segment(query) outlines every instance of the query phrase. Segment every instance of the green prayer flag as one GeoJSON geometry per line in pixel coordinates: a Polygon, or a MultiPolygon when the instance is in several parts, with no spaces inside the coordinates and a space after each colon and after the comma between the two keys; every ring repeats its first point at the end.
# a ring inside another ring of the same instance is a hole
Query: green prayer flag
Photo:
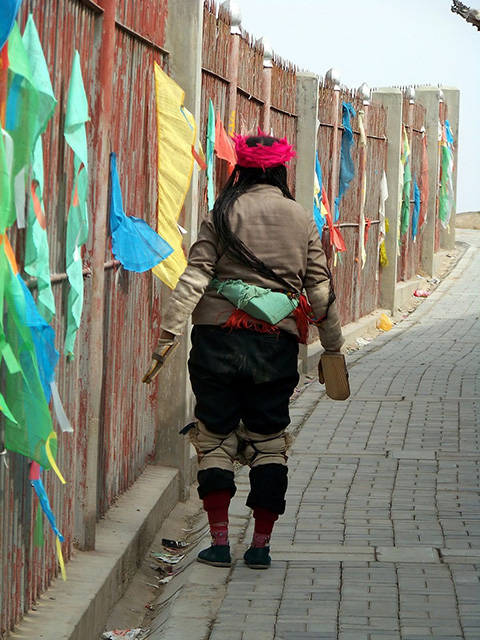
{"type": "Polygon", "coordinates": [[[6,222],[7,227],[12,225],[16,218],[20,227],[24,227],[26,185],[32,152],[37,138],[43,130],[41,125],[38,121],[39,105],[39,95],[34,82],[28,53],[21,37],[18,25],[15,23],[8,41],[9,68],[8,73],[8,94],[7,98],[5,126],[13,141],[13,157],[10,180],[12,197],[9,216],[6,222]]]}
{"type": "Polygon", "coordinates": [[[46,321],[50,322],[55,314],[55,303],[51,283],[49,259],[49,249],[47,233],[44,222],[45,216],[42,194],[43,184],[43,145],[40,137],[35,147],[32,169],[32,175],[35,179],[32,185],[32,193],[29,204],[25,250],[25,261],[24,270],[30,275],[37,278],[37,308],[46,321]]]}
{"type": "Polygon", "coordinates": [[[438,213],[441,224],[444,229],[448,228],[452,210],[454,198],[452,181],[453,165],[453,154],[447,143],[443,143],[441,147],[441,177],[439,193],[439,206],[438,213]]]}
{"type": "MultiPolygon", "coordinates": [[[[37,278],[37,287],[38,293],[37,302],[38,310],[49,323],[55,314],[55,306],[50,277],[49,252],[43,196],[44,177],[43,162],[43,148],[40,134],[33,149],[31,194],[28,212],[25,254],[25,271],[30,275],[37,278]]],[[[38,93],[37,128],[40,132],[44,130],[53,114],[57,102],[54,95],[47,64],[45,58],[32,14],[28,18],[22,40],[29,58],[33,84],[38,93]]]]}
{"type": "MultiPolygon", "coordinates": [[[[6,305],[6,334],[14,355],[21,366],[21,370],[6,376],[5,385],[5,400],[15,420],[5,417],[5,445],[8,450],[14,451],[34,460],[47,470],[51,466],[46,453],[46,442],[53,430],[52,420],[41,382],[35,348],[31,331],[27,324],[27,313],[24,293],[18,276],[13,273],[4,250],[0,247],[0,278],[2,282],[6,305]]],[[[54,437],[51,442],[52,456],[56,455],[57,441],[54,437]]],[[[3,319],[3,314],[0,318],[0,325],[3,319]]],[[[0,329],[3,333],[3,324],[0,329]]]]}
{"type": "Polygon", "coordinates": [[[400,223],[400,236],[403,236],[408,230],[410,219],[410,206],[411,184],[412,180],[410,160],[410,151],[408,139],[405,129],[404,130],[404,135],[402,157],[402,163],[404,168],[403,177],[403,187],[400,223]]]}
{"type": "Polygon", "coordinates": [[[16,424],[18,424],[18,422],[10,410],[4,397],[2,393],[0,393],[0,411],[12,422],[16,424]]]}
{"type": "Polygon", "coordinates": [[[74,168],[75,174],[67,225],[66,254],[66,270],[70,286],[67,307],[67,329],[64,350],[67,356],[72,358],[76,336],[80,323],[83,304],[83,280],[81,250],[81,246],[86,243],[88,236],[88,214],[87,205],[88,183],[88,156],[85,123],[89,120],[87,100],[81,72],[79,52],[75,51],[73,62],[68,95],[64,135],[67,143],[72,149],[74,153],[74,168]]]}
{"type": "Polygon", "coordinates": [[[0,133],[0,234],[4,234],[9,221],[11,208],[10,166],[8,166],[6,145],[5,142],[10,142],[13,151],[13,144],[9,135],[2,130],[0,133]]]}
{"type": "Polygon", "coordinates": [[[207,178],[207,189],[208,209],[212,211],[215,200],[215,193],[213,176],[214,160],[215,134],[215,114],[212,100],[210,98],[209,103],[207,129],[206,152],[206,158],[207,168],[206,172],[207,178]]]}

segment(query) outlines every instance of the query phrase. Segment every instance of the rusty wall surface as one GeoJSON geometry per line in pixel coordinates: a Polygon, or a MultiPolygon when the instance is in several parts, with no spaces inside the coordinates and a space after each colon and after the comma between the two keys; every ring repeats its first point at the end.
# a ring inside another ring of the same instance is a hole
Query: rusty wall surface
{"type": "MultiPolygon", "coordinates": [[[[67,288],[65,272],[65,232],[73,178],[73,153],[64,141],[63,132],[67,93],[74,50],[78,48],[91,119],[87,126],[89,153],[89,215],[92,230],[95,223],[95,131],[96,122],[95,97],[99,87],[96,75],[97,57],[100,46],[102,10],[97,2],[74,0],[25,0],[18,15],[22,32],[29,12],[33,12],[58,103],[44,136],[45,180],[44,194],[56,315],[52,323],[56,333],[56,346],[62,355],[55,374],[60,394],[74,429],[74,434],[62,433],[54,423],[58,436],[58,464],[68,483],[63,487],[52,472],[42,474],[59,529],[66,538],[62,546],[65,560],[69,559],[83,516],[86,458],[86,408],[89,384],[103,384],[104,412],[99,449],[100,471],[98,516],[104,513],[118,495],[131,485],[151,458],[155,449],[155,386],[148,390],[141,384],[132,385],[131,380],[140,378],[151,352],[152,328],[158,328],[161,308],[160,289],[149,274],[131,274],[119,269],[111,254],[109,239],[105,239],[105,287],[104,372],[99,371],[97,380],[87,380],[87,347],[89,339],[91,284],[89,276],[91,239],[84,253],[85,295],[82,323],[75,346],[75,360],[67,362],[63,354],[67,288]]],[[[135,0],[119,0],[117,7],[116,56],[114,65],[113,130],[112,150],[116,151],[125,208],[128,213],[145,219],[154,227],[156,216],[156,136],[153,94],[153,60],[165,65],[166,59],[161,50],[164,43],[167,0],[144,0],[140,11],[135,0]]],[[[22,456],[8,454],[9,470],[0,464],[0,637],[4,637],[47,587],[57,572],[54,538],[44,517],[44,546],[35,546],[33,534],[38,504],[28,480],[28,461],[22,456]]],[[[21,269],[23,265],[25,233],[11,229],[10,236],[21,269]]]]}
{"type": "Polygon", "coordinates": [[[329,87],[319,87],[318,117],[320,124],[317,134],[317,144],[323,179],[333,216],[335,199],[338,194],[342,132],[342,102],[350,102],[353,106],[357,115],[350,121],[354,137],[351,153],[355,169],[354,176],[340,202],[338,225],[345,241],[346,251],[332,256],[328,230],[325,224],[322,241],[330,262],[341,320],[345,324],[371,312],[377,307],[379,290],[378,251],[380,183],[386,164],[387,142],[385,136],[385,110],[379,105],[373,104],[365,105],[354,93],[347,91],[337,91],[329,87]],[[365,265],[361,266],[359,235],[360,221],[361,177],[359,171],[359,143],[358,112],[362,108],[364,112],[364,122],[367,139],[366,162],[366,198],[364,214],[367,228],[365,245],[366,255],[365,265]]]}

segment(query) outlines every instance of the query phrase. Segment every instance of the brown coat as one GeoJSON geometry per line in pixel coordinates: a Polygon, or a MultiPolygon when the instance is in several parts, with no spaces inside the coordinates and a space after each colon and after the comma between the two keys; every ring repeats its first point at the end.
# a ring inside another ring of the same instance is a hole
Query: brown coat
{"type": "MultiPolygon", "coordinates": [[[[232,231],[247,245],[254,254],[284,279],[298,292],[305,290],[316,317],[322,317],[326,314],[329,292],[329,281],[326,259],[313,217],[296,202],[284,197],[280,189],[269,185],[261,184],[253,187],[237,199],[229,214],[232,231]]],[[[221,252],[213,224],[210,218],[202,222],[197,240],[190,249],[187,267],[171,296],[161,323],[162,328],[177,335],[181,334],[188,317],[192,314],[193,324],[221,325],[226,322],[234,308],[225,298],[207,286],[214,275],[220,280],[241,279],[247,283],[276,290],[283,290],[278,282],[264,277],[221,252]]],[[[338,351],[344,342],[335,302],[329,310],[327,319],[319,325],[319,334],[322,345],[326,350],[338,351]]],[[[277,325],[282,329],[298,336],[295,321],[292,314],[277,325]]]]}

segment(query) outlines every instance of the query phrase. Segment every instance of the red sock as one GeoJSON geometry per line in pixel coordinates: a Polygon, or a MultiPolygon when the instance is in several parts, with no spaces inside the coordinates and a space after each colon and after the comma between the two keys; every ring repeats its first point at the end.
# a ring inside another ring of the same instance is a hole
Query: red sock
{"type": "Polygon", "coordinates": [[[255,507],[253,513],[255,524],[254,533],[252,538],[251,547],[261,548],[268,545],[275,521],[278,519],[278,514],[272,512],[262,507],[255,507]]]}
{"type": "Polygon", "coordinates": [[[213,545],[228,545],[228,510],[231,498],[231,493],[229,489],[208,493],[203,499],[204,508],[207,513],[209,522],[213,545]]]}

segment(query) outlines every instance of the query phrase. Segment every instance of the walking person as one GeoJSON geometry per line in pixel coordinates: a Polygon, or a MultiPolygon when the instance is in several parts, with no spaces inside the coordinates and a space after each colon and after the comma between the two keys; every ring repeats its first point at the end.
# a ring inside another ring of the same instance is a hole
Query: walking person
{"type": "Polygon", "coordinates": [[[203,221],[196,241],[189,252],[188,265],[170,299],[162,319],[159,349],[168,348],[184,328],[192,313],[192,347],[188,363],[191,384],[196,400],[194,428],[189,432],[199,456],[198,492],[208,516],[212,545],[199,553],[198,560],[214,566],[230,566],[231,558],[228,537],[228,508],[235,491],[233,463],[237,459],[250,466],[250,491],[246,504],[253,509],[255,528],[250,547],[244,555],[245,563],[252,568],[266,568],[270,565],[269,542],[275,522],[284,511],[287,486],[287,455],[288,439],[285,429],[290,423],[289,400],[299,380],[297,369],[298,343],[307,341],[309,322],[317,325],[322,345],[327,352],[339,353],[343,341],[329,269],[313,217],[295,201],[288,188],[286,163],[296,154],[285,139],[261,135],[248,137],[235,136],[237,164],[215,203],[212,213],[203,221]]]}

